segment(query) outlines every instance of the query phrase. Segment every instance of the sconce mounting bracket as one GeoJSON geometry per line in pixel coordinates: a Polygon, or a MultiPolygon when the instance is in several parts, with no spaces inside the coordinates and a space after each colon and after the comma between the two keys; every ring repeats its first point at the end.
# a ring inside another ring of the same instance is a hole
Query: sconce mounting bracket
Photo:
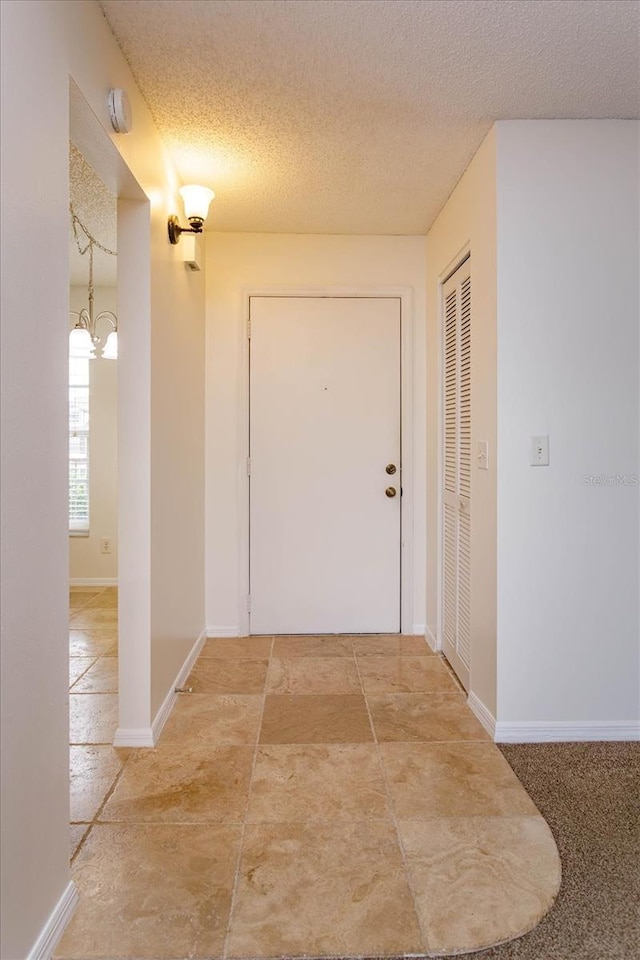
{"type": "Polygon", "coordinates": [[[179,241],[181,233],[189,233],[198,234],[202,233],[204,221],[202,218],[194,217],[190,218],[190,228],[184,228],[179,225],[179,221],[177,215],[173,215],[168,218],[168,232],[169,240],[172,245],[176,245],[179,241]]]}

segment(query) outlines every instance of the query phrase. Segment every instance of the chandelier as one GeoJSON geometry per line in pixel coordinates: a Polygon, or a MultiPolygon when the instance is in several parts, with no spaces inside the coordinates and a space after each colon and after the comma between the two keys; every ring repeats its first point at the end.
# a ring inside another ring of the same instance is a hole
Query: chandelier
{"type": "Polygon", "coordinates": [[[108,249],[95,238],[77,216],[71,204],[70,211],[75,241],[81,255],[89,254],[88,310],[84,307],[79,313],[71,311],[71,316],[77,321],[69,336],[69,355],[74,358],[93,359],[100,357],[107,359],[117,359],[118,354],[117,337],[117,317],[112,311],[103,311],[94,317],[94,290],[93,259],[94,247],[111,256],[117,256],[116,252],[108,249]],[[100,326],[109,330],[105,341],[99,331],[100,326]],[[85,239],[81,238],[79,231],[83,234],[85,239]]]}

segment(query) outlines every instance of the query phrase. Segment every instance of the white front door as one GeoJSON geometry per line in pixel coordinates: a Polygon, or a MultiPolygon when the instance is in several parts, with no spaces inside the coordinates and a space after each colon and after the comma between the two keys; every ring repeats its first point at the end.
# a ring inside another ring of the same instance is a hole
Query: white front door
{"type": "Polygon", "coordinates": [[[400,300],[395,298],[321,297],[252,297],[250,303],[250,618],[252,634],[391,633],[400,631],[401,465],[400,355],[400,300]]]}

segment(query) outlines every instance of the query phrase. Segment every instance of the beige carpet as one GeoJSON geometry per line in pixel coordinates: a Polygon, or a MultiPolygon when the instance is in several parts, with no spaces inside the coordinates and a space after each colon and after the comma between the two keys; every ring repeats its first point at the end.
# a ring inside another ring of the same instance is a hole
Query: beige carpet
{"type": "Polygon", "coordinates": [[[636,960],[640,955],[640,743],[554,744],[502,745],[501,750],[551,827],[561,856],[563,878],[560,892],[550,913],[527,936],[473,955],[478,960],[636,960]]]}

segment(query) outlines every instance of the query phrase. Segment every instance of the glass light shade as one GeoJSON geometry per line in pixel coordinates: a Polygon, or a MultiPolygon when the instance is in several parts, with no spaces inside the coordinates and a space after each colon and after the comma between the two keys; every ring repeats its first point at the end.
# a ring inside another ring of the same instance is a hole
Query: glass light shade
{"type": "Polygon", "coordinates": [[[116,331],[112,331],[107,338],[102,351],[102,358],[116,360],[118,357],[118,348],[117,333],[116,331]]]}
{"type": "Polygon", "coordinates": [[[179,192],[182,198],[187,219],[198,218],[204,221],[207,216],[210,204],[215,196],[214,192],[208,188],[196,185],[188,185],[180,188],[179,192]]]}
{"type": "Polygon", "coordinates": [[[75,358],[87,358],[91,359],[95,358],[94,347],[89,331],[81,327],[76,327],[69,333],[69,356],[75,358]]]}

